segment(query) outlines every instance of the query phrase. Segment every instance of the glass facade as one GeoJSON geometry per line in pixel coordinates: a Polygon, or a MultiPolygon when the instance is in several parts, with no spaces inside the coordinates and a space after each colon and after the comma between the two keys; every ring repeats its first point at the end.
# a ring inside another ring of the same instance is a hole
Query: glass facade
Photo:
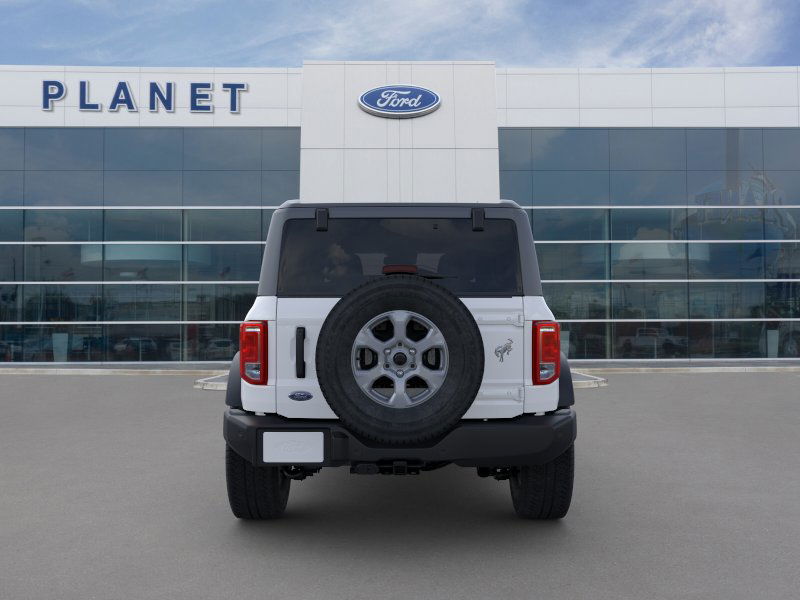
{"type": "Polygon", "coordinates": [[[0,128],[0,361],[56,362],[91,361],[229,361],[238,346],[238,325],[255,298],[265,235],[273,209],[285,200],[299,197],[299,128],[0,128]]]}
{"type": "MultiPolygon", "coordinates": [[[[237,350],[237,327],[255,297],[264,238],[274,206],[299,195],[299,128],[86,128],[0,128],[0,361],[225,361],[237,350]]],[[[800,129],[750,129],[500,128],[499,137],[501,196],[516,201],[530,212],[547,302],[563,325],[562,347],[573,359],[776,358],[800,356],[800,129]]]]}
{"type": "Polygon", "coordinates": [[[514,200],[529,210],[548,304],[562,324],[562,348],[574,359],[723,358],[779,358],[800,356],[800,129],[746,129],[504,128],[499,131],[501,197],[514,200]]]}

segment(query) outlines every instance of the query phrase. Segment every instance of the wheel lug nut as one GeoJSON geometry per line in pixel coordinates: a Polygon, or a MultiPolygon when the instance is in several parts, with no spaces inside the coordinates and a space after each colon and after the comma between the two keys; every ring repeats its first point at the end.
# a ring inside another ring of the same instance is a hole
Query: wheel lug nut
{"type": "Polygon", "coordinates": [[[389,369],[390,367],[389,363],[385,363],[384,366],[385,369],[389,369]]]}
{"type": "Polygon", "coordinates": [[[387,348],[386,348],[384,351],[384,353],[388,355],[389,353],[390,355],[391,349],[387,348]]]}
{"type": "Polygon", "coordinates": [[[416,366],[413,362],[410,366],[411,369],[415,369],[416,367],[416,366]]]}
{"type": "Polygon", "coordinates": [[[402,377],[404,373],[402,370],[397,370],[399,371],[396,371],[397,376],[402,377]]]}
{"type": "Polygon", "coordinates": [[[413,355],[414,354],[416,353],[416,349],[414,348],[410,348],[409,351],[409,353],[413,355]]]}

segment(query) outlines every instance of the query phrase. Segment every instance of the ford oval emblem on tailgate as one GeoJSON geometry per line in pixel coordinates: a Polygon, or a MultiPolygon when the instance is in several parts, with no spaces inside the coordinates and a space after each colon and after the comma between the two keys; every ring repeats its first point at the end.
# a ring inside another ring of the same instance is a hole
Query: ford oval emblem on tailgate
{"type": "Polygon", "coordinates": [[[310,392],[302,391],[295,391],[288,395],[290,399],[297,401],[307,401],[313,398],[313,396],[310,392]]]}

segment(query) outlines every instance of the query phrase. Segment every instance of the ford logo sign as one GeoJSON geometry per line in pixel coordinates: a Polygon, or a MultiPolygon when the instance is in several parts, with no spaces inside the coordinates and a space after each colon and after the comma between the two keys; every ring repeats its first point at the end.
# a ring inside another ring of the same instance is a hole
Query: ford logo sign
{"type": "Polygon", "coordinates": [[[294,391],[287,396],[294,401],[307,401],[313,398],[313,396],[310,392],[302,391],[294,391]]]}
{"type": "Polygon", "coordinates": [[[408,85],[390,85],[375,88],[363,93],[358,100],[359,105],[364,111],[377,116],[393,118],[408,118],[421,116],[432,112],[440,106],[440,97],[434,92],[425,88],[408,85]]]}

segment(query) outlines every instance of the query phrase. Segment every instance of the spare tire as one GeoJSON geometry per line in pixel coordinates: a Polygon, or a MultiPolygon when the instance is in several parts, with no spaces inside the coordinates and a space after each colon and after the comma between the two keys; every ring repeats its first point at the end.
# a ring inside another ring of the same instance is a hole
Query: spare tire
{"type": "Polygon", "coordinates": [[[484,356],[482,339],[474,318],[464,304],[449,291],[427,279],[412,275],[389,275],[353,289],[334,306],[321,328],[316,351],[316,370],[321,390],[329,405],[345,426],[356,435],[377,442],[398,445],[420,444],[443,435],[455,427],[475,398],[483,378],[484,356]]]}

